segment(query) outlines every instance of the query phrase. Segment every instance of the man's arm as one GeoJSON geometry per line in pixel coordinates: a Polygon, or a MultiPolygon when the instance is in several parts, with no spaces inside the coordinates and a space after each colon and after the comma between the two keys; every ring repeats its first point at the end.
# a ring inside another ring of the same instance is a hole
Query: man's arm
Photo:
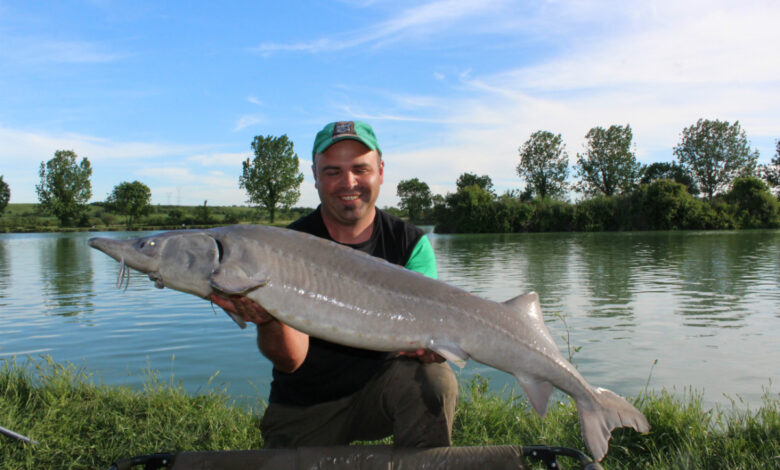
{"type": "Polygon", "coordinates": [[[246,321],[257,324],[257,343],[261,353],[269,359],[277,370],[286,373],[291,373],[298,369],[303,362],[308,351],[309,336],[282,323],[273,317],[259,305],[247,297],[234,297],[226,298],[212,294],[211,300],[225,310],[237,314],[246,321]]]}

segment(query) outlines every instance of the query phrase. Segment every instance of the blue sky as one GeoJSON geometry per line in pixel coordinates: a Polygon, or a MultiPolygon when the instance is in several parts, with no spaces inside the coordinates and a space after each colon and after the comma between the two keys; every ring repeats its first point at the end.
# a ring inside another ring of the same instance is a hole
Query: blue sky
{"type": "Polygon", "coordinates": [[[453,190],[456,177],[465,172],[490,175],[499,191],[525,186],[517,175],[518,149],[536,129],[561,133],[573,164],[590,127],[630,123],[640,162],[670,161],[681,131],[701,118],[739,121],[763,162],[769,162],[780,134],[780,1],[557,1],[445,0],[441,1],[367,0],[292,2],[117,2],[109,0],[38,2],[0,0],[0,173],[11,187],[11,202],[37,202],[34,189],[40,164],[60,149],[72,150],[92,163],[93,201],[103,200],[118,182],[140,180],[152,189],[154,204],[244,204],[247,198],[238,185],[242,161],[251,156],[250,144],[255,135],[288,135],[293,141],[305,176],[299,205],[316,206],[317,198],[309,168],[314,134],[330,120],[362,119],[374,125],[386,160],[386,179],[378,205],[395,205],[398,180],[419,177],[440,195],[453,190]]]}

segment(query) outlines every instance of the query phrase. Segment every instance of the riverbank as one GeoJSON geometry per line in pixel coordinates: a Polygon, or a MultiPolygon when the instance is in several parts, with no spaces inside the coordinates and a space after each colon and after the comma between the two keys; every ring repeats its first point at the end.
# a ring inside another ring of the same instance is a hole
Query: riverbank
{"type": "MultiPolygon", "coordinates": [[[[127,227],[125,217],[107,210],[103,203],[93,203],[88,205],[85,223],[80,226],[62,227],[54,216],[41,213],[39,205],[30,203],[9,204],[0,218],[0,233],[36,233],[106,231],[123,231],[172,230],[186,228],[204,228],[241,223],[256,223],[269,224],[267,214],[262,210],[253,207],[243,206],[193,206],[161,205],[151,206],[149,214],[139,217],[132,227],[127,227]]],[[[301,207],[279,212],[272,226],[284,226],[314,209],[301,207]]]]}
{"type": "MultiPolygon", "coordinates": [[[[46,360],[36,361],[25,368],[11,359],[0,366],[0,424],[39,442],[33,446],[0,435],[0,469],[57,468],[82,469],[106,468],[115,460],[141,454],[193,450],[257,449],[263,445],[258,426],[261,409],[250,409],[234,406],[224,391],[213,389],[210,381],[204,385],[202,394],[189,394],[172,379],[164,381],[157,372],[149,372],[142,391],[94,383],[88,371],[46,360]]],[[[654,428],[647,436],[628,430],[615,430],[604,465],[608,469],[636,469],[699,468],[720,469],[777,468],[780,461],[780,396],[766,392],[760,409],[742,409],[738,402],[730,409],[704,409],[697,393],[689,393],[681,400],[665,392],[644,393],[636,402],[654,428]]],[[[462,387],[453,436],[455,445],[534,444],[560,445],[583,449],[575,406],[571,402],[551,403],[547,418],[541,419],[529,409],[523,397],[504,397],[489,391],[486,380],[478,377],[462,387]]]]}

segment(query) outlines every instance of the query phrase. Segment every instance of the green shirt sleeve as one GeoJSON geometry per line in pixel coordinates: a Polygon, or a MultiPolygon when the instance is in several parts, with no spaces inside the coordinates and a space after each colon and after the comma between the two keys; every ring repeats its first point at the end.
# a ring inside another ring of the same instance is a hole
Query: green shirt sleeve
{"type": "Polygon", "coordinates": [[[434,279],[438,279],[437,267],[435,255],[433,248],[428,239],[427,236],[422,236],[415,246],[409,259],[405,266],[407,269],[418,272],[434,279]]]}

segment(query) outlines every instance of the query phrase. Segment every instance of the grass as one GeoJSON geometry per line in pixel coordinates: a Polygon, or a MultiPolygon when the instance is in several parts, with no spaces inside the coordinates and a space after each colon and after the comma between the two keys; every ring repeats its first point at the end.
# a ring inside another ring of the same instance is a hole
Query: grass
{"type": "MultiPolygon", "coordinates": [[[[232,406],[224,390],[191,395],[174,383],[161,381],[156,373],[149,373],[143,390],[95,384],[90,375],[68,364],[63,365],[44,359],[21,365],[14,360],[3,362],[0,368],[0,425],[39,441],[39,445],[26,444],[0,435],[0,469],[49,468],[78,469],[106,468],[115,460],[148,453],[196,450],[256,449],[263,445],[256,411],[232,406]]],[[[645,394],[635,402],[654,427],[649,435],[641,435],[631,430],[615,430],[603,466],[607,469],[657,469],[680,468],[735,469],[780,468],[780,396],[765,391],[763,405],[751,412],[744,403],[735,402],[730,409],[703,409],[701,395],[690,391],[682,399],[662,391],[645,394]]],[[[525,445],[542,444],[583,448],[575,406],[569,401],[552,403],[545,419],[539,418],[521,397],[491,392],[485,379],[477,377],[462,387],[453,436],[454,444],[462,446],[505,444],[525,445]]]]}
{"type": "Polygon", "coordinates": [[[157,375],[150,373],[143,391],[134,391],[129,388],[94,384],[89,374],[70,365],[63,365],[46,360],[34,362],[34,367],[23,367],[14,361],[4,363],[0,369],[0,425],[38,441],[39,445],[31,445],[0,436],[0,469],[46,468],[77,469],[107,468],[113,461],[137,455],[173,450],[216,450],[257,448],[261,446],[258,416],[250,411],[229,405],[227,394],[218,391],[197,395],[187,394],[181,387],[160,381],[157,375]]]}
{"type": "MultiPolygon", "coordinates": [[[[219,225],[228,225],[238,223],[260,223],[269,224],[268,215],[265,210],[247,206],[208,206],[208,217],[203,218],[203,206],[155,205],[150,207],[150,213],[140,217],[129,229],[126,224],[126,217],[109,211],[100,202],[87,205],[87,221],[81,226],[64,227],[60,225],[55,216],[44,214],[38,204],[26,203],[13,203],[8,205],[0,217],[0,233],[17,232],[61,232],[135,230],[169,230],[185,228],[206,228],[219,225]]],[[[302,215],[311,212],[311,208],[298,207],[287,210],[279,210],[272,225],[285,226],[302,215]]]]}

